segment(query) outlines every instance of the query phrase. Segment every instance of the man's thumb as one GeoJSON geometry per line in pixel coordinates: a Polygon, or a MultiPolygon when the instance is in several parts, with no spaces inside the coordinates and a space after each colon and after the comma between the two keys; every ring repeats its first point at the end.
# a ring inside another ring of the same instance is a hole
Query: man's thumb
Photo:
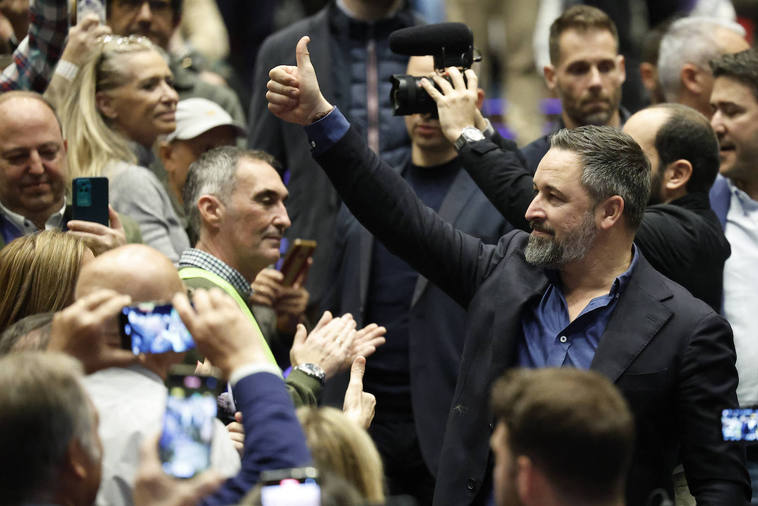
{"type": "Polygon", "coordinates": [[[312,67],[309,54],[308,47],[308,43],[310,42],[310,38],[307,36],[303,36],[299,41],[296,47],[296,60],[298,69],[304,69],[312,67]]]}

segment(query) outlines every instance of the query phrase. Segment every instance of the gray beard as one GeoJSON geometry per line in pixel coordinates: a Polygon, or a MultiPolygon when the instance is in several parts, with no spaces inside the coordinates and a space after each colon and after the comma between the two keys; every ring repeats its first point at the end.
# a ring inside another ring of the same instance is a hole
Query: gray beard
{"type": "Polygon", "coordinates": [[[593,214],[589,211],[582,222],[571,235],[558,242],[554,237],[539,237],[532,234],[529,236],[528,243],[524,251],[526,261],[534,266],[554,268],[584,257],[592,246],[596,233],[593,214]]]}

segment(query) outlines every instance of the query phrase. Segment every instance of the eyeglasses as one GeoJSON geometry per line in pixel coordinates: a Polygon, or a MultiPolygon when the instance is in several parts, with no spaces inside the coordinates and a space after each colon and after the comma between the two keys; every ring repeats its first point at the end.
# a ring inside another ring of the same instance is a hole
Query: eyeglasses
{"type": "Polygon", "coordinates": [[[143,4],[148,3],[151,11],[161,14],[170,12],[172,9],[172,3],[168,0],[118,0],[118,5],[123,8],[129,10],[136,10],[142,7],[143,4]]]}

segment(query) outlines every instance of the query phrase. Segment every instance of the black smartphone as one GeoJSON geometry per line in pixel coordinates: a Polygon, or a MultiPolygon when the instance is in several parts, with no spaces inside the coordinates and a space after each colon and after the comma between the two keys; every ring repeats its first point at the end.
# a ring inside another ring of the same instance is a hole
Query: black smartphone
{"type": "Polygon", "coordinates": [[[183,352],[195,347],[192,337],[172,304],[160,304],[152,302],[147,302],[123,307],[120,314],[121,348],[132,350],[133,354],[148,353],[183,352]]]}
{"type": "Polygon", "coordinates": [[[754,409],[724,409],[722,412],[722,435],[724,441],[735,441],[754,442],[758,441],[758,410],[754,409]]]}
{"type": "Polygon", "coordinates": [[[296,468],[262,471],[261,476],[262,487],[261,492],[261,500],[262,506],[319,506],[321,502],[321,492],[318,477],[318,469],[311,467],[296,468]]]}
{"type": "Polygon", "coordinates": [[[108,227],[109,222],[108,205],[109,201],[108,190],[108,179],[105,177],[83,177],[81,178],[75,178],[72,183],[73,201],[73,206],[72,215],[73,219],[99,223],[108,227]]]}
{"type": "Polygon", "coordinates": [[[216,377],[194,374],[194,366],[174,366],[167,379],[168,394],[162,432],[159,442],[159,453],[163,468],[166,473],[177,478],[190,478],[210,467],[211,446],[217,409],[216,397],[220,382],[216,377]]]}

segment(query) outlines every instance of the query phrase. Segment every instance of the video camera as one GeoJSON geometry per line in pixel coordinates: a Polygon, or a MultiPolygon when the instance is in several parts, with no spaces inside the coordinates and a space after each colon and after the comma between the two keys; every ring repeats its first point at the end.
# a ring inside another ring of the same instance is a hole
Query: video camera
{"type": "MultiPolygon", "coordinates": [[[[420,56],[431,55],[434,59],[434,69],[442,75],[445,68],[453,66],[465,69],[470,68],[474,61],[480,61],[473,54],[473,33],[464,23],[439,23],[395,30],[389,37],[390,48],[394,53],[411,56],[420,56]]],[[[392,86],[390,98],[394,115],[398,116],[420,113],[428,113],[437,118],[437,105],[420,84],[422,77],[399,74],[395,74],[390,79],[392,86]]],[[[443,75],[446,80],[450,81],[449,76],[443,75]]]]}

